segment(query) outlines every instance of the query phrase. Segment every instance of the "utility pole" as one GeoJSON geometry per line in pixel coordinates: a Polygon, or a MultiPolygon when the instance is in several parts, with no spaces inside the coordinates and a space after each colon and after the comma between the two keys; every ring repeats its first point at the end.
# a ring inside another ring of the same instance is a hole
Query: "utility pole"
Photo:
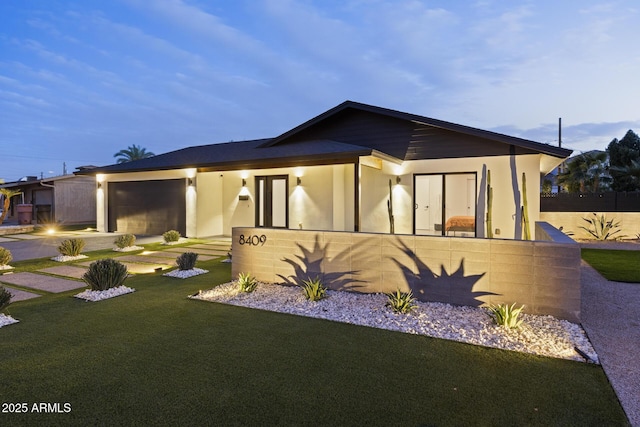
{"type": "Polygon", "coordinates": [[[66,162],[63,162],[63,175],[67,175],[66,162]]]}

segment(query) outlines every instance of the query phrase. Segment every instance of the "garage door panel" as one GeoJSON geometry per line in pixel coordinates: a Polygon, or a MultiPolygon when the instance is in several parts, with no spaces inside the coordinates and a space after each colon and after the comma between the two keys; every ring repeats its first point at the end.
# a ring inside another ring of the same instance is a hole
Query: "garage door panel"
{"type": "Polygon", "coordinates": [[[183,179],[169,180],[115,182],[109,183],[108,191],[109,231],[115,231],[136,234],[161,234],[170,229],[178,230],[184,236],[186,232],[186,216],[185,183],[183,179]]]}

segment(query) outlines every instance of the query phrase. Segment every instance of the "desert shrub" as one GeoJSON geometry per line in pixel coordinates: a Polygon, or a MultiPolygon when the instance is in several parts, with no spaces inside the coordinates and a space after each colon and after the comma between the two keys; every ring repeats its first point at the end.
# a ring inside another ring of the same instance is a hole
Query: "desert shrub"
{"type": "Polygon", "coordinates": [[[11,260],[13,259],[12,256],[11,252],[7,249],[2,247],[0,247],[0,266],[8,265],[11,260]]]}
{"type": "Polygon", "coordinates": [[[85,245],[84,239],[68,239],[63,241],[62,241],[58,248],[59,253],[64,256],[78,256],[81,252],[85,245]]]}
{"type": "Polygon", "coordinates": [[[12,294],[8,291],[2,286],[0,286],[0,311],[4,310],[10,303],[11,302],[12,294]]]}
{"type": "Polygon", "coordinates": [[[521,325],[522,321],[518,319],[519,316],[524,307],[524,305],[519,308],[515,308],[516,303],[514,303],[510,306],[507,304],[501,304],[497,306],[490,306],[489,308],[490,314],[493,318],[495,323],[500,326],[503,326],[508,329],[513,329],[517,328],[521,325]]]}
{"type": "Polygon", "coordinates": [[[180,238],[181,237],[179,232],[175,230],[170,230],[164,233],[163,234],[163,238],[165,243],[167,243],[178,242],[180,238]]]}
{"type": "Polygon", "coordinates": [[[127,268],[124,264],[114,259],[108,258],[95,261],[91,263],[88,269],[82,277],[83,280],[90,286],[92,291],[102,291],[121,286],[127,277],[128,273],[127,268]]]}
{"type": "Polygon", "coordinates": [[[194,268],[199,254],[192,252],[185,252],[178,256],[176,260],[176,263],[180,271],[181,270],[190,270],[194,268]]]}
{"type": "Polygon", "coordinates": [[[314,279],[304,280],[301,285],[304,295],[307,300],[314,301],[318,301],[326,297],[326,288],[318,277],[314,279]]]}
{"type": "Polygon", "coordinates": [[[121,249],[128,247],[131,247],[135,245],[136,238],[135,235],[131,234],[123,234],[125,235],[121,235],[117,236],[114,242],[116,246],[117,247],[121,249]]]}
{"type": "Polygon", "coordinates": [[[252,292],[256,289],[257,285],[257,280],[248,273],[239,273],[237,282],[240,292],[248,293],[252,292]]]}
{"type": "Polygon", "coordinates": [[[398,289],[395,293],[390,293],[384,294],[388,297],[385,306],[390,307],[395,313],[399,313],[404,314],[411,312],[416,307],[415,300],[413,296],[411,291],[407,292],[402,292],[398,289]]]}

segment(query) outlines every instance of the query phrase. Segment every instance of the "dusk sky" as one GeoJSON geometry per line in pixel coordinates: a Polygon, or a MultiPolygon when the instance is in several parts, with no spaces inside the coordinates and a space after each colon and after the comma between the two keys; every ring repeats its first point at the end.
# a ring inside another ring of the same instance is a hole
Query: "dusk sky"
{"type": "Polygon", "coordinates": [[[571,0],[504,1],[332,0],[107,0],[1,0],[0,9],[0,177],[11,182],[25,175],[54,176],[82,165],[106,165],[116,162],[112,154],[135,143],[157,154],[189,146],[276,136],[344,101],[356,101],[557,145],[559,116],[563,123],[563,145],[578,152],[605,148],[614,137],[621,138],[629,128],[640,133],[640,4],[635,0],[607,1],[571,0]]]}

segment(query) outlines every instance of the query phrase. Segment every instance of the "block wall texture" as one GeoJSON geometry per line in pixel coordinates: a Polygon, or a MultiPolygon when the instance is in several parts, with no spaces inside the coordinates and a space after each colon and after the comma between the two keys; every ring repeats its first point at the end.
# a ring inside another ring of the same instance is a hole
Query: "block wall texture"
{"type": "MultiPolygon", "coordinates": [[[[241,272],[250,273],[261,281],[293,284],[318,276],[332,289],[370,293],[411,290],[417,299],[478,307],[490,304],[511,303],[524,304],[526,313],[547,314],[575,322],[580,321],[580,247],[570,240],[560,243],[542,240],[524,241],[363,233],[271,229],[238,227],[233,229],[233,278],[241,272]]],[[[543,233],[544,238],[549,238],[548,233],[543,233]]]]}

